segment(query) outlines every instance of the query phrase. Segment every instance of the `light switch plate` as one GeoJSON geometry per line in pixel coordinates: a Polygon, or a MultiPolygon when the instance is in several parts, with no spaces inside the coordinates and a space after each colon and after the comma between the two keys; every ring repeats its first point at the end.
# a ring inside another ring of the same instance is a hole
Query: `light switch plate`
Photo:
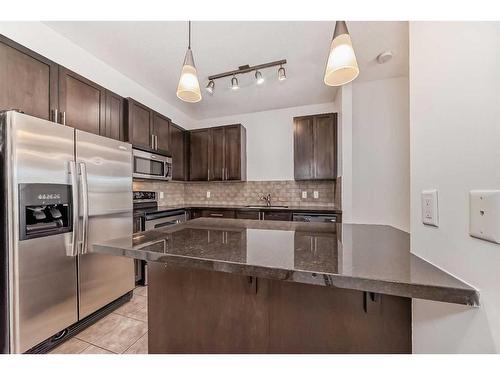
{"type": "Polygon", "coordinates": [[[438,227],[438,194],[437,190],[433,189],[434,190],[426,190],[422,191],[421,196],[421,200],[422,208],[421,206],[422,216],[422,220],[423,224],[438,227]]]}
{"type": "Polygon", "coordinates": [[[161,191],[159,193],[159,198],[162,199],[164,198],[164,193],[165,192],[161,191]]]}
{"type": "Polygon", "coordinates": [[[206,193],[206,197],[209,198],[211,197],[211,195],[210,191],[207,191],[206,193]]]}
{"type": "Polygon", "coordinates": [[[302,191],[302,198],[305,199],[307,198],[307,191],[302,191]]]}
{"type": "Polygon", "coordinates": [[[313,196],[315,199],[319,198],[319,192],[318,191],[314,191],[313,194],[313,196]]]}
{"type": "Polygon", "coordinates": [[[469,232],[471,236],[499,244],[500,244],[500,190],[473,190],[469,192],[470,204],[470,227],[469,232]]]}

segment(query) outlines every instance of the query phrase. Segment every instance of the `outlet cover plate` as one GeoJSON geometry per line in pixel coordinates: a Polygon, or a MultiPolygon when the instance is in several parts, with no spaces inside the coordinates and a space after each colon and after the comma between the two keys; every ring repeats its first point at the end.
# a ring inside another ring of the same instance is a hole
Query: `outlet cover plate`
{"type": "Polygon", "coordinates": [[[438,227],[439,223],[438,216],[438,193],[436,189],[426,190],[422,191],[421,196],[421,203],[422,205],[421,210],[422,220],[423,224],[438,227]]]}
{"type": "Polygon", "coordinates": [[[495,243],[500,244],[500,190],[473,190],[469,192],[470,204],[470,225],[469,232],[471,236],[495,243]]]}

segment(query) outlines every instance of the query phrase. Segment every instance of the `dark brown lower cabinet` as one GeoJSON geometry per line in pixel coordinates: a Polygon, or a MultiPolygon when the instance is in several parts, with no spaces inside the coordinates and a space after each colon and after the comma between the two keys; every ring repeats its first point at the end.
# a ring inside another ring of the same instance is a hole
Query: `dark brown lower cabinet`
{"type": "Polygon", "coordinates": [[[236,218],[239,219],[258,220],[260,220],[260,212],[258,211],[251,211],[239,210],[237,211],[236,212],[236,218]]]}
{"type": "Polygon", "coordinates": [[[288,212],[284,211],[282,212],[268,211],[264,211],[262,215],[263,220],[287,221],[291,221],[292,219],[292,212],[288,212]]]}
{"type": "Polygon", "coordinates": [[[235,212],[232,210],[223,210],[211,209],[209,210],[203,210],[201,216],[204,217],[223,218],[235,218],[235,212]]]}
{"type": "Polygon", "coordinates": [[[177,267],[153,262],[148,264],[149,280],[148,301],[149,353],[411,353],[411,299],[386,295],[378,295],[379,301],[375,308],[364,311],[364,292],[287,282],[205,270],[177,267]]]}

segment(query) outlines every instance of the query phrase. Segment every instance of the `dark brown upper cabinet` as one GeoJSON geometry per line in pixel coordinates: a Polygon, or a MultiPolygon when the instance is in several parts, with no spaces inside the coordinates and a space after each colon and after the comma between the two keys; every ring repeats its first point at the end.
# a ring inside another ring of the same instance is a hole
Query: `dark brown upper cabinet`
{"type": "Polygon", "coordinates": [[[190,180],[195,181],[209,181],[246,180],[246,129],[240,124],[194,130],[190,132],[190,180]]]}
{"type": "Polygon", "coordinates": [[[170,138],[169,142],[169,146],[172,158],[172,179],[178,181],[183,181],[188,179],[188,160],[189,144],[188,133],[182,128],[172,123],[170,126],[170,132],[169,134],[170,138]]]}
{"type": "Polygon", "coordinates": [[[126,115],[125,114],[126,122],[127,136],[126,138],[133,146],[137,148],[169,155],[171,152],[169,148],[170,132],[170,126],[171,120],[148,107],[138,102],[131,98],[127,98],[125,107],[126,115]]]}
{"type": "Polygon", "coordinates": [[[124,139],[124,128],[123,130],[124,122],[124,99],[120,96],[106,89],[106,93],[105,97],[106,99],[105,114],[105,124],[104,131],[103,135],[110,138],[123,141],[124,139]]]}
{"type": "Polygon", "coordinates": [[[170,119],[154,111],[153,116],[153,127],[154,145],[154,149],[163,153],[169,153],[170,149],[169,146],[170,134],[170,119]]]}
{"type": "Polygon", "coordinates": [[[104,132],[105,114],[105,102],[106,90],[102,87],[71,71],[61,66],[59,68],[59,99],[60,123],[71,126],[71,127],[99,135],[104,132]]]}
{"type": "Polygon", "coordinates": [[[33,116],[67,125],[85,131],[117,139],[123,139],[123,99],[118,95],[111,92],[91,81],[41,56],[5,37],[0,35],[0,81],[3,85],[0,89],[0,110],[16,109],[33,116]]]}
{"type": "Polygon", "coordinates": [[[51,61],[20,45],[5,37],[0,35],[0,110],[6,110],[15,109],[30,115],[38,117],[46,120],[53,120],[54,112],[58,107],[58,65],[51,61]]]}
{"type": "Polygon", "coordinates": [[[294,174],[295,180],[331,180],[337,178],[337,113],[324,114],[298,117],[294,118],[294,174]]]}

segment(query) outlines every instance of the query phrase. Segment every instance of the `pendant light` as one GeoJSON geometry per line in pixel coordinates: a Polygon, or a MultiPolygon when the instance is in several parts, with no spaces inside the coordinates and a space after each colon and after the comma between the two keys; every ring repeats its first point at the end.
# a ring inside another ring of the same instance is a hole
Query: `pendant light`
{"type": "Polygon", "coordinates": [[[359,70],[356,58],[349,33],[345,21],[336,21],[335,29],[330,49],[324,77],[324,83],[329,86],[340,86],[352,81],[359,75],[359,70]]]}
{"type": "Polygon", "coordinates": [[[197,73],[191,48],[191,21],[188,21],[188,48],[185,57],[177,90],[177,97],[183,101],[193,103],[198,102],[202,99],[197,73]]]}

